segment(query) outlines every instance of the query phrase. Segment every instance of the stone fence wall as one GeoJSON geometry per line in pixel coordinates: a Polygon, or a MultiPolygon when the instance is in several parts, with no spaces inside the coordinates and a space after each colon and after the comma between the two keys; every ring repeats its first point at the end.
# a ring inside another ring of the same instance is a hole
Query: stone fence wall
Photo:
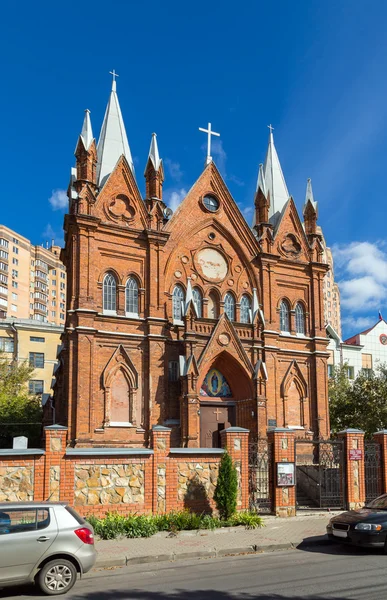
{"type": "MultiPolygon", "coordinates": [[[[72,448],[67,446],[67,428],[54,425],[45,428],[45,449],[0,450],[0,502],[9,501],[47,500],[68,502],[83,515],[93,514],[101,516],[110,511],[126,514],[133,512],[139,514],[164,513],[185,508],[196,511],[210,512],[216,507],[213,500],[220,462],[225,447],[230,454],[238,472],[238,510],[249,509],[249,485],[254,479],[249,476],[249,465],[252,474],[258,469],[249,463],[249,430],[233,427],[221,432],[222,448],[170,448],[171,430],[160,425],[153,428],[150,448],[72,448]]],[[[271,448],[267,465],[267,478],[260,482],[262,495],[268,492],[272,510],[277,516],[287,517],[296,515],[296,481],[288,484],[276,478],[278,464],[297,462],[295,448],[296,440],[294,430],[277,428],[268,431],[268,444],[271,448]]],[[[365,504],[369,469],[366,459],[363,431],[349,429],[339,434],[343,440],[344,456],[339,468],[342,475],[344,507],[356,508],[365,504]]],[[[387,493],[387,430],[375,434],[375,440],[380,448],[380,461],[373,471],[379,482],[379,493],[387,493]]],[[[256,482],[263,474],[255,472],[256,482]]],[[[318,469],[312,462],[309,468],[318,469]]]]}
{"type": "MultiPolygon", "coordinates": [[[[215,507],[213,499],[223,449],[170,448],[171,429],[160,426],[153,427],[151,448],[67,448],[67,428],[53,425],[45,428],[45,449],[0,450],[0,501],[48,500],[69,502],[82,515],[93,514],[102,515],[109,511],[124,513],[134,512],[138,514],[163,513],[184,508],[211,512],[215,507]]],[[[248,430],[231,428],[222,432],[223,448],[227,447],[238,469],[239,481],[238,508],[243,509],[248,507],[247,487],[243,484],[248,476],[248,430]]]]}

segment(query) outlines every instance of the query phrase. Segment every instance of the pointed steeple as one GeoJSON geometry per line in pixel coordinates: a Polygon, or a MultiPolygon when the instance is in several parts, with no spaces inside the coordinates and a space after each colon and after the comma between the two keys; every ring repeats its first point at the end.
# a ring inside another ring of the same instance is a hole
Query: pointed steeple
{"type": "Polygon", "coordinates": [[[264,174],[263,165],[264,164],[260,163],[259,167],[257,183],[256,192],[258,192],[260,188],[261,190],[266,197],[266,188],[264,174]]]}
{"type": "Polygon", "coordinates": [[[304,207],[304,211],[309,200],[310,201],[317,212],[317,203],[314,199],[312,187],[312,183],[310,178],[308,178],[307,183],[305,200],[304,207]]]}
{"type": "Polygon", "coordinates": [[[289,195],[277,152],[274,143],[272,128],[273,127],[269,126],[270,132],[267,152],[263,170],[266,191],[270,197],[270,202],[269,217],[281,212],[285,204],[289,200],[289,195]]]}
{"type": "Polygon", "coordinates": [[[255,206],[252,227],[253,228],[260,223],[267,223],[269,219],[269,210],[267,194],[264,173],[263,165],[260,163],[259,167],[257,183],[255,199],[255,206]]]}
{"type": "Polygon", "coordinates": [[[86,150],[89,150],[89,148],[93,140],[93,135],[90,116],[90,112],[87,108],[85,111],[85,115],[81,133],[81,137],[84,144],[86,150]]]}
{"type": "Polygon", "coordinates": [[[77,144],[75,152],[76,162],[76,169],[77,175],[76,179],[86,181],[96,186],[96,177],[97,155],[96,143],[93,135],[90,116],[90,111],[86,108],[82,129],[77,144]]]}
{"type": "Polygon", "coordinates": [[[162,160],[160,159],[156,133],[153,133],[152,136],[148,158],[144,174],[146,181],[146,199],[155,199],[162,200],[162,187],[164,179],[164,173],[162,160]]]}
{"type": "Polygon", "coordinates": [[[134,166],[123,119],[116,91],[116,83],[115,78],[116,74],[113,74],[113,78],[112,89],[106,110],[97,147],[98,158],[97,175],[97,184],[101,187],[114,169],[121,155],[125,156],[134,175],[134,166]]]}
{"type": "Polygon", "coordinates": [[[305,201],[303,209],[304,222],[304,226],[307,236],[314,235],[317,233],[317,220],[318,214],[317,203],[314,199],[311,180],[310,177],[307,182],[305,201]]]}
{"type": "Polygon", "coordinates": [[[161,163],[161,159],[160,159],[157,141],[157,135],[156,133],[152,133],[152,137],[150,147],[148,158],[152,163],[155,170],[156,171],[158,171],[161,163]]]}

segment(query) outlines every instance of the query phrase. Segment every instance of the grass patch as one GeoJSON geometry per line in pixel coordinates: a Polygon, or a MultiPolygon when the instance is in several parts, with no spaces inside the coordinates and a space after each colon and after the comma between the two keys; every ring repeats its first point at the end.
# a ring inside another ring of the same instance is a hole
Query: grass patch
{"type": "Polygon", "coordinates": [[[106,513],[106,517],[98,518],[93,515],[86,517],[88,522],[93,526],[96,535],[103,539],[115,539],[119,537],[137,538],[144,537],[149,537],[160,531],[171,532],[177,532],[185,530],[199,530],[204,529],[211,530],[222,527],[228,527],[241,525],[246,527],[246,529],[255,529],[263,526],[263,521],[261,517],[255,513],[246,511],[240,512],[226,520],[222,520],[207,514],[198,514],[186,510],[173,512],[163,515],[139,515],[133,514],[125,516],[117,513],[106,513]]]}

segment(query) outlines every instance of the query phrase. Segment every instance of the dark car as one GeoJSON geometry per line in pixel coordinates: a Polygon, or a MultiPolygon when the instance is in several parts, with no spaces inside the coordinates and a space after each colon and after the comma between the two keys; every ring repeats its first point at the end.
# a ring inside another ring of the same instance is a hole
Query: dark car
{"type": "Polygon", "coordinates": [[[332,518],[327,527],[327,533],[329,538],[336,541],[366,547],[378,547],[383,549],[387,554],[387,494],[383,494],[374,500],[369,502],[365,507],[357,510],[348,511],[332,518]]]}

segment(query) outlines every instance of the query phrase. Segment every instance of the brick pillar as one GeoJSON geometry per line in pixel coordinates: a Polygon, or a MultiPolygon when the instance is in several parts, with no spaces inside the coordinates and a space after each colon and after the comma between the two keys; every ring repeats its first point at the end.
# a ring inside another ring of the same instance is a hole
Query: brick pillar
{"type": "Polygon", "coordinates": [[[345,496],[347,507],[350,510],[362,507],[365,503],[365,485],[364,462],[364,431],[356,429],[346,429],[338,434],[340,438],[344,440],[344,445],[345,461],[344,465],[345,473],[345,496]]]}
{"type": "Polygon", "coordinates": [[[374,441],[380,444],[381,457],[380,464],[380,471],[381,483],[380,487],[381,493],[387,493],[387,430],[385,429],[380,431],[379,431],[374,434],[374,441]]]}
{"type": "Polygon", "coordinates": [[[283,486],[278,486],[277,473],[277,463],[293,463],[295,468],[295,431],[285,428],[276,428],[267,431],[268,442],[272,449],[271,456],[272,481],[273,499],[273,510],[278,517],[292,517],[296,515],[295,485],[283,486]]]}
{"type": "Polygon", "coordinates": [[[57,501],[65,499],[65,461],[64,459],[67,440],[68,428],[60,425],[52,425],[44,428],[45,444],[45,466],[44,489],[44,500],[57,501]]]}
{"type": "Polygon", "coordinates": [[[167,497],[167,475],[168,459],[170,447],[171,429],[160,425],[155,425],[152,429],[152,446],[154,451],[153,464],[153,468],[152,513],[166,513],[170,498],[167,497]]]}
{"type": "Polygon", "coordinates": [[[238,491],[237,510],[247,510],[249,506],[249,499],[248,482],[249,478],[248,465],[248,445],[249,431],[250,430],[238,427],[231,427],[221,431],[221,441],[222,447],[227,449],[238,472],[238,491]]]}

